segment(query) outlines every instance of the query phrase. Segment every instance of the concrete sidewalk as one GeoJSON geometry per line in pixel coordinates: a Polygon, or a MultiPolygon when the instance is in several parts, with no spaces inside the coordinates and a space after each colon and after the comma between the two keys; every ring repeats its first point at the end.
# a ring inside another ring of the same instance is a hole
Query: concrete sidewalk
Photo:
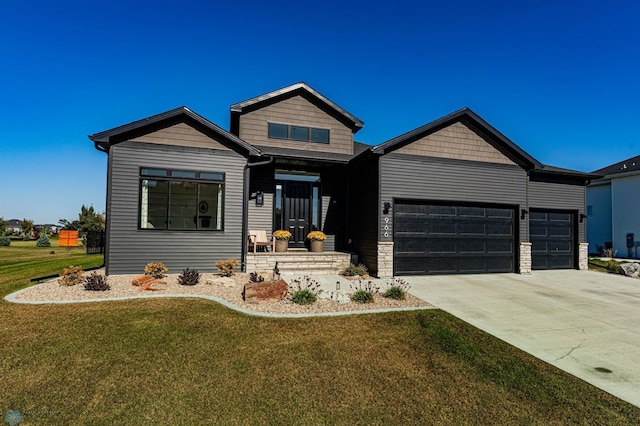
{"type": "Polygon", "coordinates": [[[562,270],[558,271],[534,271],[531,275],[501,274],[406,277],[411,284],[411,293],[471,324],[640,408],[640,280],[620,276],[588,271],[562,270]]]}

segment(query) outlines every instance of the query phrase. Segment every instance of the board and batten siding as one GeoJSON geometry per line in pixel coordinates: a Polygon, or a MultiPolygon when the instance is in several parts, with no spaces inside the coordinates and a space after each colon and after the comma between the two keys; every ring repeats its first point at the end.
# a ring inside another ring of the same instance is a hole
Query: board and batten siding
{"type": "MultiPolygon", "coordinates": [[[[526,205],[527,174],[521,167],[513,165],[465,161],[441,158],[434,158],[391,153],[380,158],[380,199],[378,208],[381,212],[385,202],[390,202],[393,210],[393,201],[398,199],[461,203],[486,203],[512,206],[517,209],[526,205]]],[[[388,236],[384,237],[386,223],[381,219],[377,229],[379,241],[393,241],[393,216],[392,212],[385,216],[390,218],[388,236]]],[[[528,241],[528,235],[525,221],[519,221],[519,214],[515,218],[519,225],[519,241],[528,241]]]]}
{"type": "Polygon", "coordinates": [[[109,155],[110,178],[108,195],[107,228],[107,274],[129,274],[142,273],[147,262],[163,262],[173,274],[189,267],[205,272],[215,271],[215,261],[228,258],[241,258],[242,244],[243,170],[246,163],[245,157],[233,151],[152,144],[140,142],[124,142],[111,147],[109,155]],[[223,231],[138,230],[139,217],[140,167],[225,173],[223,231]]]}
{"type": "MultiPolygon", "coordinates": [[[[550,182],[531,181],[529,184],[529,208],[539,209],[562,210],[573,211],[577,213],[585,213],[585,201],[586,193],[585,186],[550,182]]],[[[579,243],[586,242],[586,223],[577,221],[579,243]]]]}
{"type": "Polygon", "coordinates": [[[378,166],[378,157],[374,157],[363,163],[351,167],[349,171],[349,218],[349,232],[348,239],[350,240],[349,249],[358,253],[359,263],[365,264],[372,275],[377,274],[378,264],[377,253],[379,216],[378,201],[378,185],[379,181],[378,166]]]}
{"type": "Polygon", "coordinates": [[[242,114],[240,118],[239,137],[252,145],[297,149],[318,152],[328,152],[353,155],[353,133],[351,129],[335,118],[302,96],[298,95],[263,107],[259,109],[242,114]],[[274,123],[304,126],[330,130],[330,144],[268,138],[268,122],[274,123]]]}

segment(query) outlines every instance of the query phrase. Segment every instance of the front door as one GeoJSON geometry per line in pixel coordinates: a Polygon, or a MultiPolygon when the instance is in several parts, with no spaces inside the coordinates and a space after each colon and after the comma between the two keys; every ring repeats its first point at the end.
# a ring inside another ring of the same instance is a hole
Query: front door
{"type": "Polygon", "coordinates": [[[292,237],[289,243],[289,247],[304,247],[306,236],[310,230],[311,214],[311,196],[312,184],[308,182],[285,181],[284,186],[284,227],[291,232],[292,237]]]}

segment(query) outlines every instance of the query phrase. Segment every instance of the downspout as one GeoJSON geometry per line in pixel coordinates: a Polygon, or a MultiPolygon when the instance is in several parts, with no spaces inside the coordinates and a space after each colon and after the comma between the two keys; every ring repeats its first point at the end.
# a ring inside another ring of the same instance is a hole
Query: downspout
{"type": "Polygon", "coordinates": [[[244,184],[243,187],[243,199],[242,222],[242,233],[241,270],[246,273],[246,254],[248,245],[247,244],[248,222],[248,206],[250,186],[250,168],[260,166],[264,166],[272,164],[275,160],[271,156],[269,160],[255,163],[247,163],[244,168],[243,173],[244,184]]]}

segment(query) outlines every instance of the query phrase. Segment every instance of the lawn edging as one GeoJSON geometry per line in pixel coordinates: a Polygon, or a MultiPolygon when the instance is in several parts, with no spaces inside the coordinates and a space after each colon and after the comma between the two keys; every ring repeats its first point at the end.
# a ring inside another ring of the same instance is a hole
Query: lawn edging
{"type": "MultiPolygon", "coordinates": [[[[42,305],[84,303],[103,302],[154,298],[200,298],[216,302],[230,309],[249,315],[274,318],[297,318],[320,317],[329,317],[349,315],[409,311],[436,309],[436,307],[432,306],[397,308],[389,308],[362,310],[329,312],[302,314],[284,314],[255,311],[238,306],[221,298],[214,296],[194,294],[152,294],[136,296],[123,296],[107,298],[76,300],[57,300],[39,301],[19,299],[15,296],[35,286],[29,286],[5,296],[4,299],[9,302],[21,304],[42,305]]],[[[36,286],[43,285],[56,280],[53,280],[38,284],[36,286]]]]}

